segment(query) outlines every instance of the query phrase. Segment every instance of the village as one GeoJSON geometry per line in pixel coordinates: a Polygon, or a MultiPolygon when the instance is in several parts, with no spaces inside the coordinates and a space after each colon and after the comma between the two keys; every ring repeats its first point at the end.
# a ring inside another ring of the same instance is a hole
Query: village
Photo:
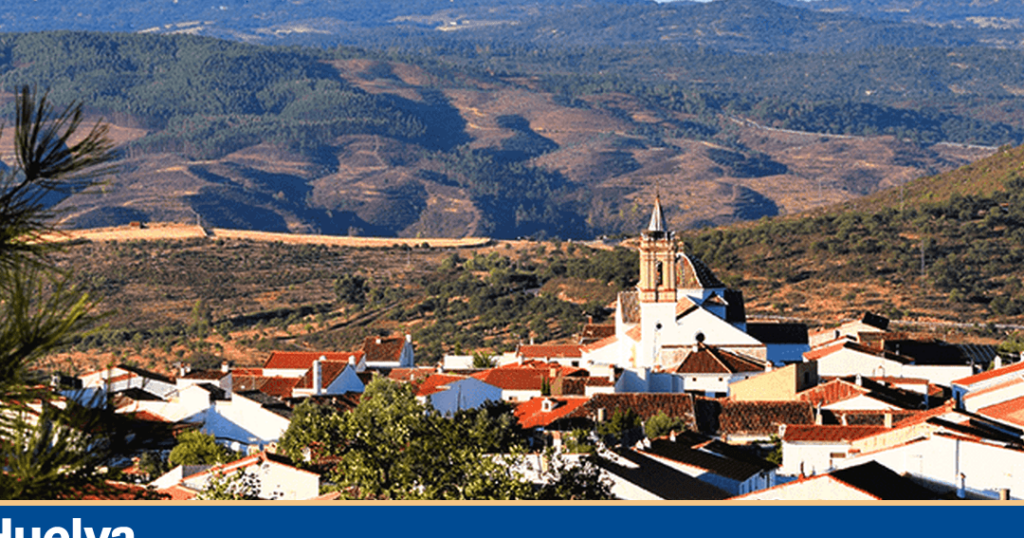
{"type": "Polygon", "coordinates": [[[573,344],[524,343],[512,352],[491,356],[450,354],[435,366],[416,366],[415,343],[410,335],[367,337],[358,350],[272,351],[261,367],[234,367],[226,362],[215,370],[191,370],[182,365],[174,378],[122,363],[74,378],[55,378],[53,384],[66,399],[113,401],[117,412],[179,432],[199,430],[244,457],[224,464],[179,465],[156,477],[142,471],[137,460],[121,474],[167,500],[196,499],[222,476],[239,471],[255,480],[259,498],[289,500],[337,499],[338,491],[325,493],[328,479],[315,471],[316,446],[304,449],[305,463],[284,457],[278,446],[301,402],[316,402],[343,413],[355,407],[369,384],[385,382],[410,385],[419,403],[442,417],[503,402],[529,437],[529,453],[520,455],[526,477],[554,453],[571,460],[587,445],[613,498],[642,501],[681,500],[870,501],[1019,499],[1024,487],[1024,439],[1024,364],[1004,360],[992,346],[951,344],[932,337],[892,330],[889,319],[873,313],[812,332],[803,324],[747,319],[742,291],[727,288],[703,262],[682,252],[673,232],[666,228],[660,200],[655,200],[649,224],[642,232],[639,247],[640,268],[637,288],[618,294],[613,324],[586,324],[573,344]]]}

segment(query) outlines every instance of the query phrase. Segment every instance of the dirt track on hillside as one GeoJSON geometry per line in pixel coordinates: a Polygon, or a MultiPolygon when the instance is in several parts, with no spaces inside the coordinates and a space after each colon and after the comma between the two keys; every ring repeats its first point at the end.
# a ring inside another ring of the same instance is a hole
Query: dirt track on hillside
{"type": "Polygon", "coordinates": [[[338,236],[280,233],[214,228],[210,229],[192,225],[165,223],[167,224],[148,224],[144,227],[136,226],[128,226],[60,231],[41,237],[45,241],[74,241],[78,240],[99,241],[138,241],[181,240],[193,238],[208,237],[218,239],[233,239],[292,244],[313,244],[330,246],[380,248],[398,245],[421,246],[425,244],[437,248],[469,248],[482,247],[491,243],[491,239],[484,237],[452,238],[410,238],[338,236]]]}

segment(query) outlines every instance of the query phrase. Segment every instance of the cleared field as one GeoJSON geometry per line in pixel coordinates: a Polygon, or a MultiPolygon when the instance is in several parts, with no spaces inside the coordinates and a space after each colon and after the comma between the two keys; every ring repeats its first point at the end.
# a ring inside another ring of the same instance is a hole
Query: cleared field
{"type": "Polygon", "coordinates": [[[376,248],[389,247],[396,245],[419,246],[426,244],[436,248],[476,248],[488,245],[492,240],[486,237],[450,238],[410,238],[337,236],[264,232],[218,228],[207,229],[194,225],[167,223],[158,223],[141,226],[127,226],[61,231],[42,236],[41,241],[74,241],[78,240],[99,241],[138,241],[181,240],[200,237],[207,237],[293,244],[311,244],[331,246],[376,248]]]}

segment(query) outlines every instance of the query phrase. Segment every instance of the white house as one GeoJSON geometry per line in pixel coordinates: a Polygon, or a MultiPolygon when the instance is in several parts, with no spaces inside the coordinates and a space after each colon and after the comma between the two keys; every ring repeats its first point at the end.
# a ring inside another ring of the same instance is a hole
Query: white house
{"type": "Polygon", "coordinates": [[[728,396],[730,384],[764,373],[766,366],[765,362],[747,357],[705,344],[697,344],[692,347],[662,347],[662,360],[670,363],[662,371],[670,377],[671,387],[667,392],[689,392],[700,393],[709,397],[728,396]]]}
{"type": "Polygon", "coordinates": [[[472,377],[442,374],[433,374],[422,381],[417,387],[417,400],[421,403],[432,407],[443,415],[452,415],[461,410],[478,408],[489,401],[498,402],[502,401],[502,389],[484,382],[472,377]]]}
{"type": "Polygon", "coordinates": [[[293,467],[287,459],[264,451],[233,462],[211,467],[175,480],[180,475],[184,475],[180,466],[152,483],[161,490],[176,486],[186,488],[197,493],[207,488],[216,475],[230,480],[239,472],[243,473],[255,482],[258,498],[270,500],[288,500],[297,501],[313,499],[319,495],[320,478],[318,474],[293,467]]]}

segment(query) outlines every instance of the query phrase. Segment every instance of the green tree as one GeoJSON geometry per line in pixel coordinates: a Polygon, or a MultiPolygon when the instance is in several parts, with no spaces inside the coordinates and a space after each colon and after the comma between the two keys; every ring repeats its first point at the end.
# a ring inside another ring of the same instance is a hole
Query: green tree
{"type": "Polygon", "coordinates": [[[323,457],[336,455],[344,441],[343,436],[344,417],[329,407],[317,404],[308,398],[295,407],[289,426],[279,440],[278,449],[299,465],[316,462],[323,457]]]}
{"type": "Polygon", "coordinates": [[[228,475],[218,471],[213,472],[205,488],[196,495],[196,500],[259,500],[261,485],[259,478],[254,474],[247,472],[242,468],[233,474],[228,475]]]}
{"type": "Polygon", "coordinates": [[[233,454],[230,450],[216,443],[215,437],[197,430],[189,430],[178,435],[175,447],[171,451],[167,462],[172,466],[225,463],[232,458],[233,454]]]}
{"type": "Polygon", "coordinates": [[[25,86],[17,94],[14,133],[15,167],[0,170],[0,469],[0,498],[19,499],[73,498],[86,490],[104,487],[96,468],[124,447],[124,438],[118,430],[121,421],[103,409],[95,410],[70,403],[64,410],[50,405],[51,391],[37,389],[38,383],[29,375],[34,364],[44,355],[85,330],[95,301],[71,284],[70,275],[57,269],[48,256],[61,246],[38,238],[53,229],[52,196],[75,192],[95,184],[113,155],[104,124],[97,123],[83,138],[78,135],[83,116],[81,103],[56,112],[45,93],[41,95],[25,86]],[[38,402],[38,409],[32,409],[30,402],[38,402]]]}
{"type": "Polygon", "coordinates": [[[494,365],[494,360],[492,356],[490,356],[483,352],[477,352],[473,353],[473,360],[472,364],[473,368],[478,369],[483,369],[492,368],[494,365]]]}
{"type": "Polygon", "coordinates": [[[645,422],[644,427],[647,438],[654,439],[668,435],[674,431],[681,431],[685,429],[683,421],[677,417],[670,417],[663,411],[659,410],[657,414],[651,417],[645,422]]]}
{"type": "Polygon", "coordinates": [[[610,444],[628,444],[633,437],[636,430],[642,425],[642,421],[639,415],[631,408],[616,408],[609,420],[598,425],[598,433],[610,444]]]}

